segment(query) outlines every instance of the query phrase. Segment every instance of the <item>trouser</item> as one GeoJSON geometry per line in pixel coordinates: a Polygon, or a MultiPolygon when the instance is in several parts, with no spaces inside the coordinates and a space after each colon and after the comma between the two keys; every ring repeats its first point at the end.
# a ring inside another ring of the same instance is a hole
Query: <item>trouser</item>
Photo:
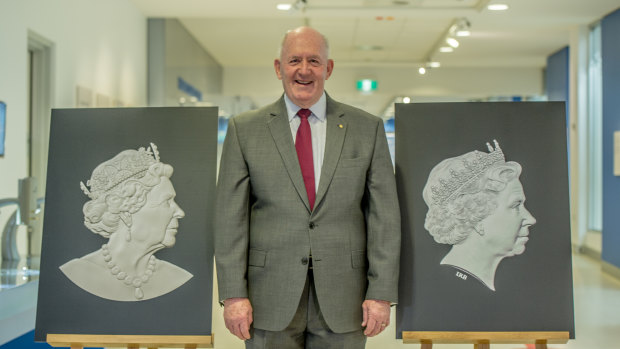
{"type": "Polygon", "coordinates": [[[344,333],[335,333],[331,331],[325,322],[321,313],[316,295],[312,271],[310,268],[302,296],[297,310],[290,324],[282,331],[269,331],[251,328],[251,339],[245,341],[246,349],[301,349],[305,348],[314,349],[362,349],[365,347],[366,339],[362,329],[356,331],[344,333]]]}

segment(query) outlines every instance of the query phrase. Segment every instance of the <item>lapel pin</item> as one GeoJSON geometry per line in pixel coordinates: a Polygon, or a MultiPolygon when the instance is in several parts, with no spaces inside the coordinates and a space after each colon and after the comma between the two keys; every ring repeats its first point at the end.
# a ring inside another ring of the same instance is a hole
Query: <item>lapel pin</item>
{"type": "Polygon", "coordinates": [[[338,124],[338,127],[342,129],[343,128],[345,127],[341,124],[338,124]]]}

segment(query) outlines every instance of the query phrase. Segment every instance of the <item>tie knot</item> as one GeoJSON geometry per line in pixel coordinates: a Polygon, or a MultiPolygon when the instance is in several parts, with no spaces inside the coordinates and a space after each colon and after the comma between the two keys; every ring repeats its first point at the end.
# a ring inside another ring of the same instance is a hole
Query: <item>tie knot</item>
{"type": "Polygon", "coordinates": [[[311,111],[308,109],[300,109],[297,113],[302,119],[306,119],[311,115],[311,111]]]}

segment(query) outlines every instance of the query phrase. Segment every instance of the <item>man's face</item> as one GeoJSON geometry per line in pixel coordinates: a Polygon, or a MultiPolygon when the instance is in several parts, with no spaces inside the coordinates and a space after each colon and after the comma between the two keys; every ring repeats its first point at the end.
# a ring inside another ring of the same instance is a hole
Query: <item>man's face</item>
{"type": "Polygon", "coordinates": [[[282,48],[280,59],[275,59],[274,64],[275,70],[278,77],[282,82],[286,95],[298,106],[304,108],[308,108],[317,102],[323,94],[324,88],[324,82],[330,77],[333,67],[333,61],[328,59],[325,45],[320,34],[308,28],[295,31],[289,34],[282,48]]]}

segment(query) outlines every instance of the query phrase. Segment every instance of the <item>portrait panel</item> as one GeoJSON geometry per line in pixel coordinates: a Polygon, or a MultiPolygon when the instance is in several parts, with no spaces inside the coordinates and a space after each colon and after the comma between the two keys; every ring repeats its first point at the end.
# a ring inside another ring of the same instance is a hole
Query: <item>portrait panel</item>
{"type": "Polygon", "coordinates": [[[402,222],[401,268],[397,314],[397,337],[401,339],[402,331],[569,331],[572,339],[574,334],[566,129],[564,103],[486,103],[398,104],[396,108],[396,172],[402,222]]]}
{"type": "Polygon", "coordinates": [[[124,108],[120,109],[61,109],[52,111],[47,186],[35,339],[44,342],[47,334],[211,335],[212,288],[213,274],[212,214],[215,196],[217,141],[217,108],[124,108]]]}

